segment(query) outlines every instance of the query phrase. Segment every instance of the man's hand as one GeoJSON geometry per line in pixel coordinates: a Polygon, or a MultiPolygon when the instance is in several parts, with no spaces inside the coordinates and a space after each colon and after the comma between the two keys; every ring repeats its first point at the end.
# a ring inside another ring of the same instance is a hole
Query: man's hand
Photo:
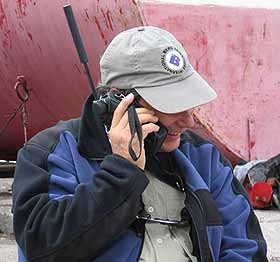
{"type": "MultiPolygon", "coordinates": [[[[136,165],[140,168],[144,170],[146,160],[145,155],[144,144],[144,140],[149,133],[156,132],[159,130],[159,126],[155,124],[158,120],[158,118],[153,111],[145,108],[137,108],[136,111],[140,122],[142,126],[143,139],[142,144],[142,153],[140,157],[137,161],[133,161],[128,151],[128,147],[131,137],[127,110],[129,105],[133,102],[134,98],[134,94],[128,94],[120,103],[116,109],[114,113],[109,133],[109,137],[111,144],[113,154],[117,154],[127,159],[136,165]]],[[[137,136],[135,136],[133,140],[132,147],[136,154],[136,155],[140,152],[139,143],[137,136]]]]}

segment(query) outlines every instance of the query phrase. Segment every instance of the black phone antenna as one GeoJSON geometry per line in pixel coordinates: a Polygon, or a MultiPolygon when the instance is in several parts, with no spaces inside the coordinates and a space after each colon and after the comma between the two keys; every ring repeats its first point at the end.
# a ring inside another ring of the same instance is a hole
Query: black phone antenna
{"type": "Polygon", "coordinates": [[[88,79],[91,89],[95,99],[97,98],[97,96],[93,80],[92,79],[88,65],[88,59],[82,40],[76,21],[70,4],[68,4],[63,7],[66,18],[70,29],[73,40],[75,44],[76,49],[79,56],[80,61],[84,66],[88,79]]]}

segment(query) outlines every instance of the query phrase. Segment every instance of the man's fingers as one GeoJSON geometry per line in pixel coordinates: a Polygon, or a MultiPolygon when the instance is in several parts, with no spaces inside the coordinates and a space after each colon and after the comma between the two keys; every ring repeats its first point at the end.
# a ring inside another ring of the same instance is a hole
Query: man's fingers
{"type": "Polygon", "coordinates": [[[153,123],[150,123],[142,125],[142,129],[143,137],[144,140],[147,136],[149,134],[153,132],[158,132],[160,127],[157,125],[153,123]]]}
{"type": "MultiPolygon", "coordinates": [[[[138,114],[138,118],[141,125],[143,125],[143,124],[151,122],[154,123],[158,122],[158,120],[159,120],[157,116],[152,115],[148,114],[138,114]]],[[[119,124],[119,126],[123,127],[127,127],[126,128],[129,126],[128,118],[123,117],[120,121],[119,124]]]]}
{"type": "Polygon", "coordinates": [[[111,127],[115,127],[120,121],[126,112],[129,105],[133,102],[134,98],[134,95],[131,93],[125,97],[120,103],[117,107],[114,113],[111,125],[111,127]]]}
{"type": "Polygon", "coordinates": [[[126,111],[123,115],[118,124],[118,125],[120,128],[124,128],[129,124],[128,117],[128,112],[126,111]]]}
{"type": "Polygon", "coordinates": [[[150,122],[155,123],[159,121],[157,120],[159,120],[157,116],[155,116],[147,114],[140,114],[142,115],[138,115],[139,120],[141,124],[145,124],[150,122]]]}
{"type": "MultiPolygon", "coordinates": [[[[137,113],[140,124],[142,125],[142,124],[150,122],[155,123],[158,121],[158,117],[154,115],[153,116],[153,111],[149,110],[143,110],[145,111],[137,112],[137,113]]],[[[128,112],[126,111],[122,118],[120,120],[118,124],[119,127],[122,128],[127,128],[128,124],[129,126],[128,116],[128,112]]]]}
{"type": "Polygon", "coordinates": [[[140,107],[142,108],[136,108],[136,112],[138,115],[141,114],[146,114],[155,115],[155,112],[152,110],[146,108],[140,107]]]}

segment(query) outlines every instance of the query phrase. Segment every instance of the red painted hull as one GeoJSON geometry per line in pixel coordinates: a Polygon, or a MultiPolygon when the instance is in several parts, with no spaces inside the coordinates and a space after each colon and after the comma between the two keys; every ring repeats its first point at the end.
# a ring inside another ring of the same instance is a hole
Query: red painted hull
{"type": "MultiPolygon", "coordinates": [[[[75,1],[48,1],[18,0],[14,1],[0,0],[0,122],[0,129],[5,125],[9,116],[21,102],[14,91],[14,86],[18,75],[24,75],[30,92],[30,99],[26,104],[28,116],[27,134],[29,138],[41,130],[52,125],[58,121],[77,117],[80,115],[83,102],[90,91],[86,75],[77,55],[64,14],[63,5],[71,3],[89,58],[89,64],[94,80],[98,83],[99,73],[98,66],[100,57],[107,45],[116,34],[128,28],[142,24],[136,4],[132,1],[95,1],[91,0],[75,1]]],[[[11,124],[0,137],[0,159],[15,159],[17,150],[24,144],[24,133],[20,114],[18,114],[11,124]]]]}
{"type": "MultiPolygon", "coordinates": [[[[52,1],[42,0],[38,2],[31,0],[12,1],[0,0],[0,129],[7,120],[6,115],[13,112],[20,102],[14,90],[17,75],[25,75],[30,93],[30,98],[27,103],[28,121],[27,133],[29,137],[60,120],[79,117],[83,101],[90,91],[83,68],[79,62],[64,15],[62,7],[67,3],[72,5],[90,61],[89,65],[96,84],[99,78],[98,64],[101,55],[110,40],[119,32],[128,28],[145,24],[162,27],[172,32],[183,44],[189,53],[192,65],[203,75],[219,94],[219,98],[214,102],[196,111],[197,131],[214,141],[234,163],[239,159],[267,158],[279,153],[280,141],[277,136],[280,131],[278,101],[280,101],[279,86],[279,53],[273,51],[278,44],[280,19],[279,10],[208,6],[196,6],[184,4],[168,4],[154,1],[114,0],[52,1]]],[[[0,138],[0,159],[14,159],[17,151],[24,143],[23,129],[19,114],[0,138]]]]}

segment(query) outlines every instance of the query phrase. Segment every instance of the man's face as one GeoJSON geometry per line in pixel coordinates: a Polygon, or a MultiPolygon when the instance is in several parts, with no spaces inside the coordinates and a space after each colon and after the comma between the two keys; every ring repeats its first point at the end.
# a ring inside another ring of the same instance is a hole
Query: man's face
{"type": "Polygon", "coordinates": [[[167,128],[168,132],[168,134],[162,145],[161,150],[163,152],[169,152],[174,150],[179,147],[180,141],[180,135],[188,128],[190,128],[194,126],[194,121],[192,113],[192,110],[188,110],[183,112],[172,114],[168,114],[160,112],[151,107],[148,103],[141,99],[140,104],[149,109],[152,109],[155,113],[155,114],[159,119],[160,122],[167,128]]]}

